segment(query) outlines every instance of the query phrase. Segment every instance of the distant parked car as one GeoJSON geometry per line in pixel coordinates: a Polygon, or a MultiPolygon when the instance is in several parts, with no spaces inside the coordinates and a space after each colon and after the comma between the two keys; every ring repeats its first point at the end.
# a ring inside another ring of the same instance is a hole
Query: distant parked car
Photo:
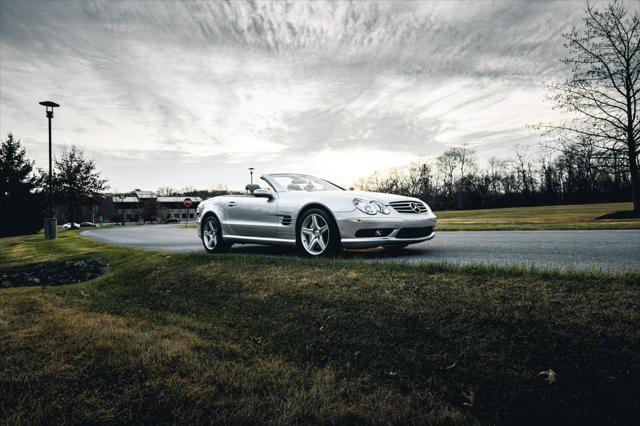
{"type": "Polygon", "coordinates": [[[80,225],[77,223],[67,223],[63,225],[62,224],[63,229],[73,229],[80,228],[80,225]]]}
{"type": "Polygon", "coordinates": [[[81,224],[80,222],[80,227],[96,227],[96,224],[92,222],[82,222],[81,224]]]}
{"type": "Polygon", "coordinates": [[[168,218],[163,221],[163,223],[167,224],[170,223],[179,223],[179,219],[177,218],[168,218]]]}

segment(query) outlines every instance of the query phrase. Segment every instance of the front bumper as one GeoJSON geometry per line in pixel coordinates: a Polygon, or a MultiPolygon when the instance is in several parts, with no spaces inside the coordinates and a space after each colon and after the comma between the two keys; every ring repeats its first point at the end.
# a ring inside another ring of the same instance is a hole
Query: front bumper
{"type": "Polygon", "coordinates": [[[437,218],[431,211],[421,214],[400,214],[395,212],[388,216],[377,215],[373,216],[365,216],[356,210],[351,212],[336,213],[336,221],[340,231],[342,247],[347,248],[369,248],[381,246],[390,247],[420,243],[434,238],[436,233],[432,231],[426,235],[421,235],[416,237],[402,238],[401,230],[420,228],[428,228],[435,229],[437,218]],[[357,237],[357,231],[379,229],[392,230],[387,236],[377,236],[357,237]]]}

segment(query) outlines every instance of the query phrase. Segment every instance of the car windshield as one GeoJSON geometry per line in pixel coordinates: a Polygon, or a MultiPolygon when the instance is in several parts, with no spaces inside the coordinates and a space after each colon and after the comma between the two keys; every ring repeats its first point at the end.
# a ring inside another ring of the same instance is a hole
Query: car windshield
{"type": "Polygon", "coordinates": [[[318,191],[340,191],[344,189],[327,181],[310,175],[288,174],[273,174],[268,176],[275,185],[278,192],[287,191],[305,191],[309,192],[318,191]]]}

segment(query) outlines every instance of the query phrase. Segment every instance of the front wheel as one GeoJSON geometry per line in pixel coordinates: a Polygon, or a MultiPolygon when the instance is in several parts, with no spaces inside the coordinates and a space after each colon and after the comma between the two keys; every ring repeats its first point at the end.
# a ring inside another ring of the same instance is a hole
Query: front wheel
{"type": "Polygon", "coordinates": [[[205,250],[209,253],[217,253],[222,252],[228,249],[230,246],[223,241],[221,225],[217,218],[214,216],[208,216],[203,219],[201,226],[201,236],[205,250]]]}
{"type": "Polygon", "coordinates": [[[320,209],[310,209],[304,213],[300,219],[297,234],[297,244],[302,253],[308,256],[328,256],[336,254],[339,250],[340,246],[339,232],[337,228],[333,223],[328,213],[320,209]]]}

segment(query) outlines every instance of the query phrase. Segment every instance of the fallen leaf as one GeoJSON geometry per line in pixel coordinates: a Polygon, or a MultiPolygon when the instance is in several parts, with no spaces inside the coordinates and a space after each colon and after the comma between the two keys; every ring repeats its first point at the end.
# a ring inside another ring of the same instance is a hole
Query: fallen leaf
{"type": "Polygon", "coordinates": [[[463,406],[468,406],[466,407],[472,408],[475,401],[475,392],[473,388],[469,387],[467,392],[463,391],[462,394],[465,400],[465,402],[463,402],[463,406]]]}
{"type": "Polygon", "coordinates": [[[557,379],[557,374],[554,370],[550,369],[545,371],[541,371],[538,375],[541,375],[546,376],[545,380],[550,384],[554,383],[557,379]]]}

